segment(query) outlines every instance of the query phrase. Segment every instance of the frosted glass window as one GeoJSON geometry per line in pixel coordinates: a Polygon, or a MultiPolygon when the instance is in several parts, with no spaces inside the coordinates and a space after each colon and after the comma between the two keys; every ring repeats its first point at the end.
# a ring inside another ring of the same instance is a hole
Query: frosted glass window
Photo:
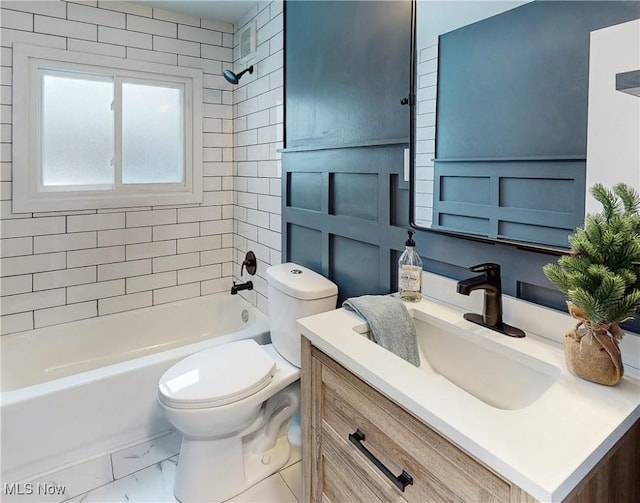
{"type": "Polygon", "coordinates": [[[114,155],[114,114],[112,108],[114,96],[114,87],[112,79],[106,80],[85,79],[57,74],[42,74],[42,87],[41,180],[42,186],[74,186],[77,190],[80,186],[113,185],[114,181],[113,159],[114,155]]]}
{"type": "Polygon", "coordinates": [[[183,181],[184,165],[184,141],[183,92],[180,88],[124,83],[122,87],[122,184],[159,183],[179,183],[183,181]]]}
{"type": "Polygon", "coordinates": [[[12,211],[16,213],[193,204],[202,203],[202,170],[203,72],[199,69],[16,43],[12,47],[12,85],[15,92],[12,110],[12,211]]]}

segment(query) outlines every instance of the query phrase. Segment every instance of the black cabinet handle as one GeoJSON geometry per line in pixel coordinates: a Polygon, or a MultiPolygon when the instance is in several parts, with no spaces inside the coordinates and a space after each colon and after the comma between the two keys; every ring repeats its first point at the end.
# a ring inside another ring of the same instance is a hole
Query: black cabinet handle
{"type": "Polygon", "coordinates": [[[349,441],[357,447],[359,451],[363,454],[389,479],[403,492],[405,491],[405,486],[413,484],[413,477],[403,469],[400,475],[396,476],[361,443],[365,441],[365,434],[358,428],[356,432],[349,434],[349,441]]]}

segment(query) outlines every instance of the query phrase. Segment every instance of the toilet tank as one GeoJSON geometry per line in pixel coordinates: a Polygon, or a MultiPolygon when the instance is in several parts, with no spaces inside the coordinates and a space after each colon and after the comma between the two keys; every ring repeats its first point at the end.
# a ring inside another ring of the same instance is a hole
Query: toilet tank
{"type": "Polygon", "coordinates": [[[274,348],[288,361],[297,367],[301,367],[301,337],[296,326],[296,319],[335,309],[338,291],[337,286],[325,277],[305,267],[292,263],[278,264],[267,269],[269,318],[271,338],[274,348]]]}

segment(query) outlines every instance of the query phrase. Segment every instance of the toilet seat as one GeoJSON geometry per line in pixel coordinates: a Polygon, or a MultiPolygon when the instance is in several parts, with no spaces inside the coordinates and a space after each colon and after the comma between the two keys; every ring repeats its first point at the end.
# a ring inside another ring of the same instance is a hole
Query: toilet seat
{"type": "Polygon", "coordinates": [[[219,345],[193,354],[172,366],[160,377],[158,393],[159,400],[168,407],[187,409],[217,407],[235,402],[252,395],[268,385],[276,371],[276,362],[265,350],[252,339],[219,345]]]}

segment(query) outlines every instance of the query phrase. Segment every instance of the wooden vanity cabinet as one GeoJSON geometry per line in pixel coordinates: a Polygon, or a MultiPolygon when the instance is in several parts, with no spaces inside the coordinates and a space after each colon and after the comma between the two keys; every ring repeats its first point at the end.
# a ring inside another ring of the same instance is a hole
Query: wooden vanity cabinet
{"type": "MultiPolygon", "coordinates": [[[[487,467],[336,362],[303,338],[302,388],[303,482],[303,501],[314,503],[372,503],[405,502],[418,503],[441,502],[508,502],[535,503],[534,498],[487,467]]],[[[637,500],[585,499],[584,487],[599,471],[599,464],[566,501],[577,502],[601,501],[626,503],[637,500]]],[[[635,443],[637,455],[638,429],[636,424],[631,444],[635,443]]],[[[633,444],[625,461],[633,463],[633,444]]],[[[610,481],[597,483],[602,490],[610,481]]]]}

